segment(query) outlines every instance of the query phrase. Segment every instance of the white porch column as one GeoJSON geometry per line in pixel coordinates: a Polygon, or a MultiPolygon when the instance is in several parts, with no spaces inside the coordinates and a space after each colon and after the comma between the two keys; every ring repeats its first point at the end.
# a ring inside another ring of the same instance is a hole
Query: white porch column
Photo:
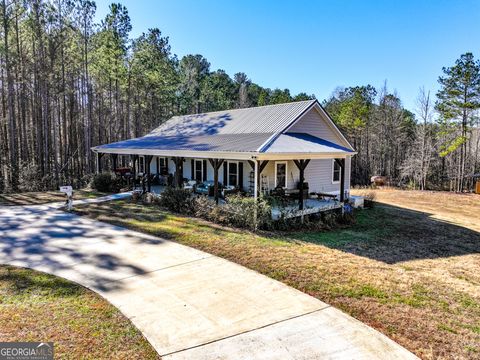
{"type": "Polygon", "coordinates": [[[101,161],[100,155],[97,151],[96,154],[96,172],[98,175],[101,171],[101,165],[100,161],[101,161]]]}
{"type": "Polygon", "coordinates": [[[254,163],[254,199],[257,199],[258,197],[258,162],[255,158],[254,163]]]}
{"type": "Polygon", "coordinates": [[[255,230],[257,230],[257,203],[256,201],[258,197],[258,162],[256,158],[254,161],[254,197],[255,203],[254,212],[254,216],[255,230]]]}

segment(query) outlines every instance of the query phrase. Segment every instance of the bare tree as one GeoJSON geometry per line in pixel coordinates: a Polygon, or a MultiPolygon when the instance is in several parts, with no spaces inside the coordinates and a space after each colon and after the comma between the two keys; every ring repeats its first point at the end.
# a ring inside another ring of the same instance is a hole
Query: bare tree
{"type": "Polygon", "coordinates": [[[420,88],[416,103],[416,113],[421,122],[415,127],[415,139],[408,153],[407,157],[402,164],[401,169],[401,175],[405,178],[411,178],[414,182],[414,186],[418,185],[421,190],[427,189],[427,181],[434,152],[432,136],[432,102],[430,96],[430,91],[426,92],[424,88],[420,88]]]}

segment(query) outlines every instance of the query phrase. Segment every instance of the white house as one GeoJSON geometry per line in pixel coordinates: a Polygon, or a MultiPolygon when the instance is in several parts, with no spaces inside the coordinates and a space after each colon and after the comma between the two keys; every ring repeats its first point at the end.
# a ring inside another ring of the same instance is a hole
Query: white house
{"type": "Polygon", "coordinates": [[[175,184],[181,186],[185,178],[200,181],[213,180],[216,186],[225,185],[235,187],[256,197],[260,194],[271,192],[274,188],[293,189],[300,189],[300,209],[303,208],[304,189],[308,186],[308,193],[336,194],[341,201],[349,197],[351,157],[357,153],[316,99],[283,104],[173,117],[145,136],[95,147],[91,150],[97,153],[97,164],[99,171],[102,154],[111,154],[115,168],[118,156],[128,156],[133,160],[134,172],[152,174],[169,173],[175,176],[175,184]]]}

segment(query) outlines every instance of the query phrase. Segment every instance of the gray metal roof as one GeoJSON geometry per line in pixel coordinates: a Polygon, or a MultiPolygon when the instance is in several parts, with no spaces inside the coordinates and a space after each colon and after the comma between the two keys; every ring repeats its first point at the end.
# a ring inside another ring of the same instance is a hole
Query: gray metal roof
{"type": "Polygon", "coordinates": [[[246,134],[228,134],[184,136],[185,135],[166,136],[152,135],[99,146],[95,148],[99,151],[106,150],[116,150],[120,149],[129,150],[141,150],[139,149],[164,151],[173,150],[204,151],[220,151],[243,152],[250,152],[255,151],[273,135],[272,133],[246,134]]]}
{"type": "Polygon", "coordinates": [[[174,117],[143,137],[98,146],[92,149],[99,152],[132,153],[139,153],[143,150],[151,154],[163,154],[177,151],[181,152],[192,151],[251,153],[333,153],[338,154],[347,152],[352,154],[352,150],[308,134],[300,133],[281,133],[316,104],[316,100],[297,102],[251,108],[228,110],[202,114],[179,116],[174,117]]]}
{"type": "Polygon", "coordinates": [[[280,135],[266,147],[264,148],[262,152],[269,153],[289,153],[293,152],[304,153],[338,153],[338,154],[347,152],[349,153],[353,153],[353,151],[347,148],[326,140],[304,133],[286,133],[280,135]]]}
{"type": "Polygon", "coordinates": [[[309,100],[282,104],[240,109],[229,110],[200,114],[180,116],[175,116],[151,132],[147,136],[155,135],[182,136],[228,134],[232,134],[275,133],[283,130],[314,104],[317,100],[309,100]]]}

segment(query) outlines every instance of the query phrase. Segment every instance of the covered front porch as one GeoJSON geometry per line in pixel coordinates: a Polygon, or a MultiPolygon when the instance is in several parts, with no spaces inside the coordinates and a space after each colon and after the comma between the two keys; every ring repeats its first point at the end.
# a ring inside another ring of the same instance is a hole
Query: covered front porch
{"type": "MultiPolygon", "coordinates": [[[[298,202],[296,200],[284,203],[281,205],[272,205],[272,219],[276,220],[282,217],[289,218],[303,216],[322,212],[342,208],[342,202],[339,201],[333,198],[309,198],[304,199],[304,209],[300,210],[298,202]]],[[[168,187],[163,185],[152,185],[150,192],[156,195],[160,195],[168,187]]],[[[133,190],[143,191],[142,187],[138,183],[133,190]]],[[[220,197],[218,203],[220,205],[224,204],[225,200],[220,197]]],[[[208,197],[214,200],[214,197],[210,196],[208,197]]]]}
{"type": "Polygon", "coordinates": [[[160,194],[166,186],[190,189],[194,192],[209,196],[218,204],[223,202],[228,195],[235,193],[256,198],[262,196],[278,198],[281,205],[273,206],[272,217],[277,218],[281,216],[292,217],[306,215],[339,208],[348,197],[349,189],[345,187],[348,162],[343,158],[316,157],[295,159],[287,156],[268,159],[263,156],[235,158],[210,158],[179,156],[172,157],[146,154],[121,154],[111,153],[105,157],[103,153],[97,152],[97,171],[100,172],[108,168],[120,175],[127,177],[133,189],[160,194]]]}

